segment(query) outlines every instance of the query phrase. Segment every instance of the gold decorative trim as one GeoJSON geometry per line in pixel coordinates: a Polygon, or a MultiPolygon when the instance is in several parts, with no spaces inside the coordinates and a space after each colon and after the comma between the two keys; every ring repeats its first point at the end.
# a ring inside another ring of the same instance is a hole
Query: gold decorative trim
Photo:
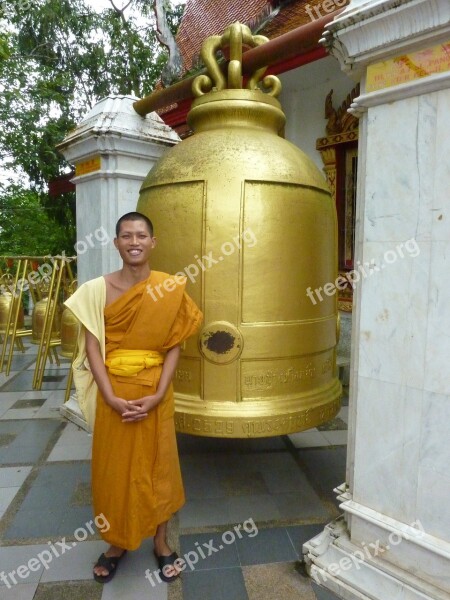
{"type": "Polygon", "coordinates": [[[353,130],[358,129],[358,119],[348,111],[354,99],[359,95],[360,89],[359,83],[348,95],[337,110],[333,108],[332,100],[333,90],[330,91],[326,98],[325,105],[325,116],[328,120],[326,127],[326,132],[328,136],[331,136],[353,130]]]}
{"type": "Polygon", "coordinates": [[[352,142],[358,140],[358,130],[351,130],[353,131],[341,133],[326,137],[318,139],[316,143],[316,149],[321,151],[326,148],[344,143],[352,142]]]}
{"type": "MultiPolygon", "coordinates": [[[[348,161],[357,155],[357,151],[350,151],[351,146],[347,149],[342,147],[338,152],[338,146],[358,141],[358,128],[359,122],[358,118],[348,112],[353,101],[360,93],[358,84],[347,96],[340,106],[336,110],[332,104],[333,89],[326,96],[325,106],[326,130],[327,136],[317,139],[316,148],[321,154],[326,177],[333,199],[337,203],[337,184],[338,174],[337,170],[338,156],[345,156],[345,176],[348,169],[348,161]]],[[[353,289],[350,280],[345,289],[340,291],[338,295],[338,309],[345,312],[352,312],[353,289]]],[[[351,259],[352,250],[349,246],[351,239],[347,235],[344,241],[345,256],[343,260],[347,265],[349,255],[351,259]]],[[[353,219],[353,210],[345,212],[346,226],[345,232],[348,232],[349,220],[353,219]]],[[[346,279],[346,271],[338,273],[346,279]]],[[[347,205],[349,198],[345,197],[342,201],[347,205]]],[[[348,183],[346,179],[346,196],[348,183]]]]}

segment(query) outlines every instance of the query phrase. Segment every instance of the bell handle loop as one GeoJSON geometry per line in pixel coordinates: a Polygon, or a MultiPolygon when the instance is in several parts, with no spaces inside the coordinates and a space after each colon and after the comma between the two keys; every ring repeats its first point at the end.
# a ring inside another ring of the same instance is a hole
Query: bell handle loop
{"type": "Polygon", "coordinates": [[[228,69],[228,89],[242,89],[242,63],[236,60],[234,60],[229,62],[228,69]]]}
{"type": "Polygon", "coordinates": [[[222,48],[228,42],[230,50],[230,61],[228,67],[228,89],[242,89],[242,53],[243,33],[243,29],[240,23],[235,23],[230,26],[222,37],[222,48]]]}
{"type": "MultiPolygon", "coordinates": [[[[267,65],[256,70],[253,74],[249,79],[247,83],[247,89],[252,90],[257,89],[258,84],[263,77],[267,69],[267,65]]],[[[254,35],[253,38],[254,47],[259,46],[268,42],[270,40],[266,36],[260,35],[254,35]]]]}
{"type": "Polygon", "coordinates": [[[69,284],[68,288],[71,295],[72,294],[76,291],[76,290],[78,286],[78,282],[77,278],[74,278],[69,284]]]}
{"type": "Polygon", "coordinates": [[[279,78],[273,75],[269,75],[264,78],[262,82],[263,88],[268,90],[267,95],[277,98],[281,92],[282,88],[281,82],[280,82],[279,78]]]}
{"type": "Polygon", "coordinates": [[[222,40],[222,36],[211,36],[204,41],[201,51],[201,57],[209,73],[209,77],[205,75],[201,75],[194,80],[193,87],[201,92],[199,95],[205,95],[201,88],[206,83],[206,79],[210,80],[211,84],[207,92],[213,87],[211,82],[214,82],[214,87],[219,91],[220,91],[226,88],[226,79],[221,71],[216,58],[215,53],[221,48],[222,40]],[[198,79],[200,82],[196,85],[198,79]]]}
{"type": "Polygon", "coordinates": [[[192,84],[192,92],[195,97],[200,97],[208,93],[212,88],[212,82],[211,78],[204,74],[202,74],[195,78],[192,84]]]}
{"type": "Polygon", "coordinates": [[[230,61],[235,61],[242,62],[242,53],[243,33],[242,26],[238,21],[227,28],[222,36],[221,40],[221,44],[222,48],[229,46],[230,52],[230,56],[229,54],[230,61]]]}

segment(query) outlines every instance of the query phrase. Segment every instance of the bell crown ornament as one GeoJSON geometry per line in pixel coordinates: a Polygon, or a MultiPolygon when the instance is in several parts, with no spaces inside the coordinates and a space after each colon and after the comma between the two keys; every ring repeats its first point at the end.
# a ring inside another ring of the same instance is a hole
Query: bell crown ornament
{"type": "Polygon", "coordinates": [[[208,74],[199,75],[193,82],[192,89],[195,99],[188,117],[189,126],[196,132],[221,127],[225,120],[228,127],[241,125],[267,128],[278,134],[282,132],[285,124],[285,117],[277,97],[281,91],[281,81],[273,75],[263,77],[267,67],[260,68],[245,78],[243,75],[242,62],[243,47],[253,48],[268,41],[265,36],[253,35],[248,27],[239,23],[234,23],[228,27],[221,36],[211,36],[202,45],[201,56],[207,68],[208,74]],[[230,59],[224,64],[218,60],[219,51],[228,55],[230,59]]]}
{"type": "MultiPolygon", "coordinates": [[[[243,81],[242,62],[243,46],[254,48],[269,41],[267,37],[260,35],[253,35],[249,27],[237,22],[228,27],[221,36],[212,36],[206,39],[202,46],[201,57],[210,75],[201,74],[194,80],[192,90],[195,97],[200,97],[212,90],[213,92],[229,89],[243,89],[243,81]],[[217,59],[217,51],[229,49],[229,59],[226,69],[226,76],[225,76],[217,59]]],[[[261,89],[257,86],[261,81],[264,88],[270,96],[277,97],[281,91],[281,83],[279,79],[272,75],[264,77],[267,67],[263,67],[256,70],[248,80],[244,89],[255,91],[261,89]]]]}

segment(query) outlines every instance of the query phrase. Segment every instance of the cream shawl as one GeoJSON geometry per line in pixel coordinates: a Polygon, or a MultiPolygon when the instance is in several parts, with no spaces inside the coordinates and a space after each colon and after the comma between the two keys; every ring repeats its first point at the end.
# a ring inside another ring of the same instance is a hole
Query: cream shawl
{"type": "Polygon", "coordinates": [[[102,276],[82,284],[74,294],[64,303],[74,314],[81,324],[78,339],[78,351],[72,366],[73,372],[73,378],[77,394],[77,401],[91,431],[93,431],[94,427],[96,408],[97,386],[90,368],[86,353],[85,334],[85,328],[97,338],[103,360],[105,360],[105,334],[104,311],[106,300],[106,282],[102,276]]]}

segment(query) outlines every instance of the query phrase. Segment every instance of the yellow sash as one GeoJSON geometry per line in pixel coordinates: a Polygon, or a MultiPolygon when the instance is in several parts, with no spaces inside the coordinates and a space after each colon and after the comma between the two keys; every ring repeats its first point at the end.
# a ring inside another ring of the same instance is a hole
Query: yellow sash
{"type": "Polygon", "coordinates": [[[109,353],[105,363],[111,373],[115,375],[129,377],[134,376],[144,369],[160,365],[164,363],[165,355],[156,351],[124,349],[118,349],[109,353]]]}

